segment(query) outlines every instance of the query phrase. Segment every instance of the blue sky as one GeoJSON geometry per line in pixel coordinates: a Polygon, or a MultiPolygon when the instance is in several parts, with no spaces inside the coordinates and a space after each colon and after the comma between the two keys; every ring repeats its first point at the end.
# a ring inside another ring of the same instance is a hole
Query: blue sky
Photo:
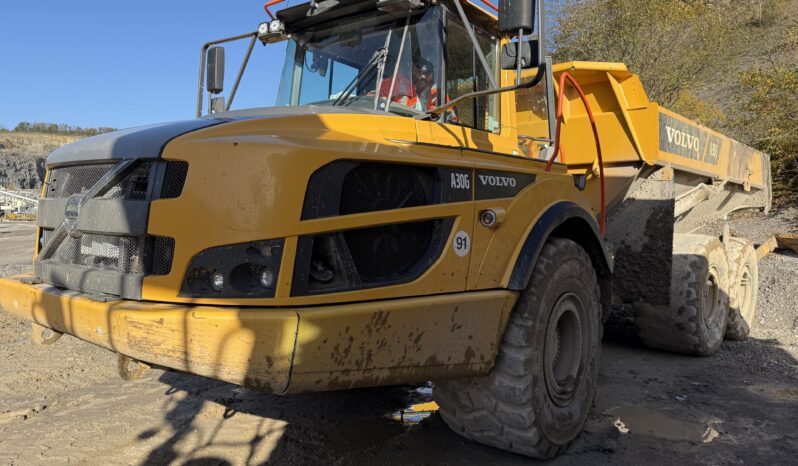
{"type": "MultiPolygon", "coordinates": [[[[11,130],[19,121],[63,123],[85,127],[106,126],[124,128],[156,122],[194,118],[200,48],[207,41],[254,31],[259,23],[267,19],[262,0],[213,1],[209,0],[177,1],[171,0],[108,1],[92,0],[65,1],[38,0],[5,2],[0,18],[0,125],[11,130]]],[[[236,107],[273,105],[284,58],[285,42],[264,47],[258,43],[236,98],[236,107]]],[[[226,45],[226,62],[225,95],[232,86],[247,44],[242,42],[226,45]]],[[[305,0],[289,0],[289,5],[303,4],[305,0]]]]}
{"type": "MultiPolygon", "coordinates": [[[[141,0],[124,2],[91,0],[65,1],[4,2],[0,22],[0,87],[3,93],[0,103],[0,124],[10,130],[20,121],[44,121],[91,127],[97,126],[130,127],[154,122],[193,118],[195,110],[200,48],[206,41],[253,31],[267,18],[263,8],[264,0],[208,1],[141,0]]],[[[273,105],[286,43],[263,47],[258,43],[236,100],[254,105],[273,105]]],[[[242,41],[239,46],[227,45],[227,61],[226,90],[231,87],[246,46],[242,41]]]]}

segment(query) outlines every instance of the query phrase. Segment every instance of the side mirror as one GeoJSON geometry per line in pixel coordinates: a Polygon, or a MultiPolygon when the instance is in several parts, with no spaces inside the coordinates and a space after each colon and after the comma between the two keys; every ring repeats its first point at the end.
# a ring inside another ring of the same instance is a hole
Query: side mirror
{"type": "Polygon", "coordinates": [[[531,34],[534,29],[535,19],[536,19],[535,12],[535,0],[501,0],[499,3],[499,29],[502,34],[518,35],[520,29],[525,34],[531,34]]]}
{"type": "Polygon", "coordinates": [[[209,93],[216,94],[222,93],[224,85],[225,52],[223,47],[213,47],[208,50],[207,55],[208,61],[206,86],[209,93]]]}
{"type": "Polygon", "coordinates": [[[504,45],[502,50],[501,63],[502,70],[518,70],[520,59],[520,68],[525,69],[534,68],[540,66],[540,61],[537,52],[537,39],[529,40],[525,40],[521,42],[512,42],[504,45]]]}

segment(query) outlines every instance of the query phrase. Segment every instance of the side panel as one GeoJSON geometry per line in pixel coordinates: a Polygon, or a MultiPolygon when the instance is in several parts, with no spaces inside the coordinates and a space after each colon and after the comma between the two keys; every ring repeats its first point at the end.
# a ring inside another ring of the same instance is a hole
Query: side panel
{"type": "Polygon", "coordinates": [[[769,190],[770,182],[768,166],[770,158],[765,154],[663,108],[660,107],[657,124],[659,128],[658,139],[659,155],[656,163],[662,165],[669,164],[675,168],[742,185],[747,191],[752,188],[769,190]]]}
{"type": "Polygon", "coordinates": [[[506,291],[484,292],[402,300],[389,303],[364,303],[349,306],[342,317],[341,309],[300,310],[297,346],[289,389],[290,393],[407,383],[436,379],[484,375],[492,368],[509,314],[518,294],[506,291]]]}
{"type": "Polygon", "coordinates": [[[463,159],[460,148],[434,148],[416,144],[398,145],[411,132],[415,132],[415,120],[400,117],[363,115],[307,115],[296,117],[244,121],[199,131],[173,141],[164,152],[164,158],[188,161],[189,168],[183,195],[179,198],[152,202],[148,231],[168,231],[175,239],[174,264],[170,275],[144,278],[144,300],[224,304],[223,300],[212,298],[185,298],[176,296],[191,259],[203,250],[220,245],[283,238],[300,255],[309,237],[330,233],[431,220],[447,222],[450,226],[438,259],[422,274],[410,282],[372,288],[299,296],[285,283],[299,264],[291,257],[284,257],[280,273],[281,280],[275,298],[246,300],[246,305],[303,305],[371,300],[465,291],[469,260],[468,255],[458,255],[451,245],[458,231],[470,233],[473,226],[473,203],[467,200],[332,216],[302,216],[308,183],[315,172],[335,161],[377,161],[381,164],[457,169],[461,173],[470,171],[473,164],[463,159]],[[363,127],[371,127],[374,131],[364,132],[363,127]]]}

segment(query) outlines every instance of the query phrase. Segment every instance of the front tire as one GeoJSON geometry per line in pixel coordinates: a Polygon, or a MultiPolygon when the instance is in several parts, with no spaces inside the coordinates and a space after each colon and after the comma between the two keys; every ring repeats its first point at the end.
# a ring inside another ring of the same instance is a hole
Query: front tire
{"type": "Polygon", "coordinates": [[[522,293],[509,319],[494,367],[486,377],[436,382],[433,395],[439,405],[442,418],[456,432],[474,441],[537,458],[550,458],[564,451],[582,430],[596,391],[601,334],[601,309],[597,277],[588,254],[574,241],[552,237],[543,248],[527,287],[522,293]]]}

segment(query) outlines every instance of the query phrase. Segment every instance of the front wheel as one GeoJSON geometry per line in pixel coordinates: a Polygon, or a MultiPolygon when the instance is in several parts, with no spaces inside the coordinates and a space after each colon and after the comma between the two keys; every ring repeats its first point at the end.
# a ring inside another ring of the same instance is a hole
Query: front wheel
{"type": "Polygon", "coordinates": [[[439,405],[442,418],[456,432],[472,440],[536,458],[550,458],[565,450],[582,430],[596,391],[601,333],[601,310],[597,277],[589,256],[577,243],[567,239],[551,238],[543,248],[528,285],[520,297],[509,319],[494,367],[486,377],[436,382],[433,395],[439,405]]]}

